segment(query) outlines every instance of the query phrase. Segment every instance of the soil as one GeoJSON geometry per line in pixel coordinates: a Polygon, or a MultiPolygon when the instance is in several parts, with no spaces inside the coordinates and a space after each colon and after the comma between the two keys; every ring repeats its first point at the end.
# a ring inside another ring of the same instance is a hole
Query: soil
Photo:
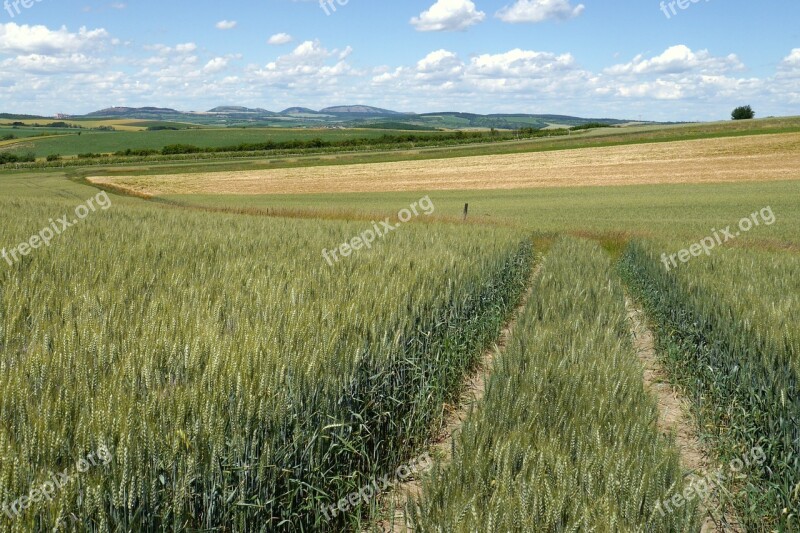
{"type": "MultiPolygon", "coordinates": [[[[716,470],[698,437],[695,423],[690,413],[690,403],[682,396],[681,392],[670,384],[668,375],[659,360],[655,349],[654,334],[648,326],[643,310],[631,299],[625,298],[636,353],[643,366],[645,386],[657,399],[659,413],[658,424],[659,431],[664,435],[674,434],[676,445],[680,452],[682,465],[687,475],[706,476],[716,470]]],[[[742,531],[736,524],[735,517],[720,512],[714,496],[701,504],[701,510],[704,514],[701,532],[737,532],[742,531]]]]}

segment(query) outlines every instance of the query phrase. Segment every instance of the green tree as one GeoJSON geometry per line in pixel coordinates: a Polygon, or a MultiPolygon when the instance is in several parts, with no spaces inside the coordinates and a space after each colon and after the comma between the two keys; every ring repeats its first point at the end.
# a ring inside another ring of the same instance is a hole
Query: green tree
{"type": "Polygon", "coordinates": [[[732,120],[743,120],[752,119],[755,117],[755,113],[750,105],[737,107],[732,113],[732,120]]]}

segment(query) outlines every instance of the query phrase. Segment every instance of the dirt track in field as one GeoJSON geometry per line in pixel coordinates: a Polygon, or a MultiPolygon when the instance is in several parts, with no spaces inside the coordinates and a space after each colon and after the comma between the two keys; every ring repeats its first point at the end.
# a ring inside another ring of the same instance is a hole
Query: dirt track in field
{"type": "MultiPolygon", "coordinates": [[[[691,477],[704,477],[713,471],[711,462],[698,438],[694,423],[690,413],[690,403],[677,389],[670,384],[668,374],[659,361],[655,347],[654,335],[648,326],[644,312],[637,304],[626,296],[626,305],[635,351],[643,366],[645,387],[657,398],[659,414],[657,425],[660,432],[664,435],[674,434],[684,470],[691,473],[691,477]]],[[[721,532],[738,533],[742,532],[734,515],[725,509],[721,509],[716,496],[712,495],[708,500],[701,502],[703,521],[701,533],[721,532]]]]}
{"type": "Polygon", "coordinates": [[[156,196],[174,194],[282,194],[507,189],[575,186],[791,180],[800,178],[800,134],[793,133],[606,147],[504,155],[476,156],[446,159],[267,170],[124,177],[92,177],[89,181],[100,184],[109,184],[139,194],[156,196]]]}
{"type": "MultiPolygon", "coordinates": [[[[488,382],[493,372],[493,366],[496,358],[504,353],[511,338],[518,319],[525,308],[534,288],[534,280],[538,277],[542,267],[542,258],[538,257],[535,266],[531,273],[527,288],[508,322],[507,322],[493,346],[485,351],[477,371],[467,378],[463,387],[459,405],[450,406],[444,421],[443,428],[430,449],[436,460],[447,463],[451,461],[454,441],[473,408],[481,402],[485,395],[488,382]]],[[[389,509],[389,517],[377,523],[373,529],[382,533],[408,533],[414,531],[406,514],[409,501],[418,499],[422,492],[422,484],[420,478],[396,486],[387,499],[386,504],[389,509]]]]}

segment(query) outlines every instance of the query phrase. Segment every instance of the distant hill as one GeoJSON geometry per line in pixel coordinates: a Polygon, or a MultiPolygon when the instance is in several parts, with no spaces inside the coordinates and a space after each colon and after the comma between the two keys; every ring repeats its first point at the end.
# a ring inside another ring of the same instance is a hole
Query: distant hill
{"type": "Polygon", "coordinates": [[[146,107],[137,108],[125,107],[112,107],[86,114],[87,117],[129,117],[134,114],[146,114],[150,115],[157,114],[165,114],[178,115],[183,114],[176,110],[168,108],[146,107]]]}
{"type": "Polygon", "coordinates": [[[16,114],[0,113],[0,119],[13,120],[24,120],[45,119],[49,117],[45,117],[36,115],[26,115],[16,114]]]}
{"type": "Polygon", "coordinates": [[[433,127],[457,129],[462,128],[483,128],[512,129],[529,128],[540,129],[555,124],[563,126],[578,126],[590,123],[599,123],[609,125],[616,125],[630,122],[625,120],[585,118],[561,115],[535,114],[496,114],[482,115],[470,113],[452,112],[423,113],[417,116],[418,123],[433,127]]]}
{"type": "MultiPolygon", "coordinates": [[[[490,114],[486,115],[449,111],[419,114],[396,111],[364,105],[343,105],[324,108],[318,111],[305,107],[290,107],[278,113],[261,108],[252,108],[244,106],[219,106],[205,112],[184,112],[169,108],[151,107],[112,107],[87,114],[84,118],[138,119],[152,121],[168,121],[219,127],[233,126],[248,127],[365,127],[413,130],[426,130],[491,129],[506,130],[555,127],[571,127],[594,123],[612,126],[624,124],[632,121],[607,118],[600,119],[548,114],[490,114]]],[[[17,115],[5,115],[11,119],[17,115]]]]}
{"type": "Polygon", "coordinates": [[[245,107],[233,106],[220,106],[215,108],[208,111],[210,113],[236,114],[240,113],[245,114],[261,114],[274,115],[277,114],[265,109],[259,108],[254,109],[245,107]]]}
{"type": "Polygon", "coordinates": [[[359,128],[395,130],[420,131],[439,131],[439,128],[432,127],[397,121],[377,121],[373,122],[371,121],[358,125],[359,128]]]}
{"type": "Polygon", "coordinates": [[[353,105],[351,106],[341,106],[329,107],[321,110],[320,113],[333,114],[345,114],[368,115],[402,115],[398,112],[364,105],[353,105]]]}
{"type": "Polygon", "coordinates": [[[290,107],[280,112],[281,115],[308,115],[321,114],[314,110],[308,108],[300,107],[290,107]]]}
{"type": "Polygon", "coordinates": [[[583,123],[592,122],[613,125],[621,124],[631,122],[628,120],[623,120],[607,118],[584,118],[565,115],[557,115],[543,114],[531,115],[517,114],[495,115],[489,114],[488,117],[502,116],[503,117],[532,117],[546,121],[550,123],[559,123],[566,124],[574,122],[583,123]]]}
{"type": "Polygon", "coordinates": [[[89,113],[84,117],[89,118],[106,118],[152,120],[171,120],[195,123],[201,123],[212,122],[218,124],[224,124],[238,122],[251,122],[278,116],[278,114],[261,108],[250,108],[238,106],[218,106],[206,112],[183,112],[171,108],[145,107],[136,108],[128,107],[113,107],[89,113]]]}

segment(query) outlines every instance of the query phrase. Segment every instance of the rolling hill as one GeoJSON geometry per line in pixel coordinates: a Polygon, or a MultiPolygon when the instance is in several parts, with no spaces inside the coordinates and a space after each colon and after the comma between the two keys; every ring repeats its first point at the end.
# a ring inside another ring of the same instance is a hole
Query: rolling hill
{"type": "Polygon", "coordinates": [[[303,107],[290,107],[278,113],[261,108],[252,108],[241,106],[219,106],[204,112],[183,112],[171,108],[151,107],[112,107],[87,114],[84,118],[100,118],[162,120],[227,127],[364,127],[375,128],[388,123],[399,129],[498,129],[511,130],[525,128],[542,129],[551,126],[578,126],[590,123],[616,125],[631,121],[611,118],[600,119],[548,114],[479,114],[449,111],[418,114],[410,112],[401,112],[364,105],[330,106],[319,110],[303,107]]]}

